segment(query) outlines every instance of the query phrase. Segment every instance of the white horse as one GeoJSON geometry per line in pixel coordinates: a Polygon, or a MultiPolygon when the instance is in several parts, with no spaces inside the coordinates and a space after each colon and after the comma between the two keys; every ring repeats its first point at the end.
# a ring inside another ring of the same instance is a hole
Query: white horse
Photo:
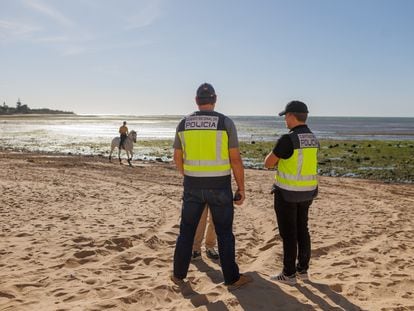
{"type": "Polygon", "coordinates": [[[122,149],[126,150],[128,164],[132,167],[131,161],[133,157],[133,143],[135,143],[136,142],[137,134],[134,130],[131,130],[128,135],[124,141],[122,148],[119,148],[120,141],[120,137],[116,137],[112,139],[111,145],[111,149],[109,157],[109,160],[111,163],[113,150],[118,147],[118,156],[120,164],[122,164],[121,157],[120,158],[121,150],[122,149]]]}

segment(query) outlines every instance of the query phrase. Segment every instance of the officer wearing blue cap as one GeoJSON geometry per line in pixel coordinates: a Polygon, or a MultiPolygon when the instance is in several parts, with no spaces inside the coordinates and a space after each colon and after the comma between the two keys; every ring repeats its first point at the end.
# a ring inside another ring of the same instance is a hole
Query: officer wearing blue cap
{"type": "Polygon", "coordinates": [[[232,228],[234,214],[233,195],[231,187],[231,172],[233,172],[237,186],[234,203],[238,205],[242,204],[245,198],[244,172],[243,163],[240,155],[236,127],[230,118],[220,113],[214,111],[217,97],[212,84],[204,83],[197,90],[195,99],[199,110],[187,116],[178,123],[174,145],[174,160],[177,167],[184,177],[184,189],[180,231],[176,244],[174,256],[174,270],[171,278],[174,283],[181,284],[186,277],[191,259],[194,236],[201,216],[207,203],[212,214],[217,236],[220,262],[225,284],[232,288],[237,288],[253,281],[250,276],[240,274],[238,265],[235,260],[235,241],[232,228]]]}

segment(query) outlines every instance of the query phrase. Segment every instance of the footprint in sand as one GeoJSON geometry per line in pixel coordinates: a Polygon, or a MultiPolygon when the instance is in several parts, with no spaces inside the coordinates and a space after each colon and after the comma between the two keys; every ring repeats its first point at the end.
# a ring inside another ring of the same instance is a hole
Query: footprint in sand
{"type": "Polygon", "coordinates": [[[82,259],[87,257],[92,256],[96,254],[96,252],[92,250],[83,250],[85,251],[81,251],[74,254],[75,257],[79,259],[82,259]]]}
{"type": "Polygon", "coordinates": [[[76,238],[73,238],[72,241],[76,243],[87,242],[88,240],[88,242],[92,240],[91,238],[83,237],[84,236],[80,236],[76,238]]]}
{"type": "Polygon", "coordinates": [[[59,292],[54,295],[55,297],[59,297],[67,295],[67,293],[65,292],[59,292]]]}
{"type": "Polygon", "coordinates": [[[90,278],[84,281],[84,282],[89,285],[93,285],[97,283],[98,281],[99,280],[94,278],[90,278]]]}
{"type": "Polygon", "coordinates": [[[150,265],[150,263],[154,260],[156,259],[154,258],[150,258],[152,257],[148,258],[144,258],[143,261],[146,265],[150,265]]]}
{"type": "Polygon", "coordinates": [[[152,249],[157,249],[160,245],[164,244],[164,241],[161,240],[155,235],[144,241],[145,245],[152,249]]]}
{"type": "Polygon", "coordinates": [[[15,296],[9,293],[8,293],[1,291],[0,292],[0,299],[1,297],[11,299],[17,298],[15,296]]]}
{"type": "Polygon", "coordinates": [[[23,237],[32,236],[32,234],[26,233],[20,233],[15,236],[17,237],[23,237]]]}
{"type": "Polygon", "coordinates": [[[119,300],[120,300],[124,303],[129,304],[133,304],[142,301],[144,297],[153,301],[154,297],[151,293],[151,292],[143,290],[141,290],[136,292],[135,292],[125,297],[120,297],[119,300]]]}
{"type": "Polygon", "coordinates": [[[118,251],[120,252],[132,247],[133,246],[132,241],[130,238],[111,238],[113,239],[105,240],[104,244],[106,249],[118,251]]]}
{"type": "Polygon", "coordinates": [[[126,258],[124,258],[125,263],[127,263],[129,265],[133,264],[142,259],[141,257],[136,257],[134,258],[130,258],[132,259],[126,258]]]}
{"type": "Polygon", "coordinates": [[[408,298],[407,299],[411,298],[413,294],[410,292],[408,292],[406,293],[400,297],[404,298],[408,298]]]}

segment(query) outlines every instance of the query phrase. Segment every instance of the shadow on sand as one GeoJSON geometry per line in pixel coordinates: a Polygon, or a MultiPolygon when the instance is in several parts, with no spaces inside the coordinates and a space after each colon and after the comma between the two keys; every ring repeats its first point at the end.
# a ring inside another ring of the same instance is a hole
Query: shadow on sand
{"type": "MultiPolygon", "coordinates": [[[[262,310],[314,310],[314,306],[308,303],[301,302],[295,297],[282,290],[277,283],[272,282],[265,277],[255,272],[247,272],[246,274],[252,276],[255,282],[245,285],[244,287],[230,291],[237,299],[239,304],[242,309],[247,311],[262,310]]],[[[362,309],[348,300],[343,296],[333,291],[328,285],[309,281],[305,281],[294,286],[302,294],[310,301],[323,310],[347,310],[354,311],[362,309]]],[[[211,311],[227,311],[229,310],[223,301],[210,302],[205,294],[200,294],[193,289],[190,282],[186,282],[179,287],[184,298],[190,299],[191,303],[196,307],[204,306],[211,311]]],[[[198,270],[205,273],[215,285],[223,282],[221,271],[214,268],[201,260],[193,263],[198,270]]]]}
{"type": "Polygon", "coordinates": [[[304,283],[306,285],[298,287],[298,290],[306,297],[314,303],[318,305],[322,310],[346,310],[353,311],[362,310],[360,307],[352,303],[343,296],[332,290],[328,285],[314,282],[310,280],[305,280],[304,283]],[[326,296],[332,301],[331,303],[326,300],[321,296],[326,296]],[[332,302],[337,305],[332,305],[332,302]]]}
{"type": "MultiPolygon", "coordinates": [[[[308,304],[304,304],[300,302],[294,297],[281,290],[277,284],[267,280],[257,273],[255,272],[247,272],[246,275],[249,275],[254,279],[253,283],[248,284],[241,288],[229,292],[238,300],[238,303],[242,309],[247,311],[260,310],[285,310],[290,308],[298,310],[313,310],[312,306],[308,304]]],[[[202,260],[194,263],[198,270],[206,273],[213,283],[220,284],[223,282],[221,271],[215,269],[202,260]]],[[[229,310],[225,304],[221,301],[216,301],[215,303],[211,303],[204,305],[208,310],[215,311],[222,311],[229,310]]]]}
{"type": "Polygon", "coordinates": [[[178,284],[181,294],[182,292],[183,297],[190,300],[194,307],[197,308],[201,306],[205,306],[208,310],[223,311],[228,311],[228,309],[225,304],[221,301],[214,302],[210,302],[205,294],[201,294],[195,291],[192,287],[191,282],[187,281],[182,284],[178,284]]]}

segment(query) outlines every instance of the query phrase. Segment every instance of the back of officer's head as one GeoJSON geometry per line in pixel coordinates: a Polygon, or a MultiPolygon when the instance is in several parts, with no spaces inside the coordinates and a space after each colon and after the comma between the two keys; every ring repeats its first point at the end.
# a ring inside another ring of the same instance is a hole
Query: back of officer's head
{"type": "Polygon", "coordinates": [[[217,97],[214,89],[212,85],[208,83],[204,83],[198,87],[196,95],[196,101],[197,105],[215,104],[216,102],[217,97]]]}

